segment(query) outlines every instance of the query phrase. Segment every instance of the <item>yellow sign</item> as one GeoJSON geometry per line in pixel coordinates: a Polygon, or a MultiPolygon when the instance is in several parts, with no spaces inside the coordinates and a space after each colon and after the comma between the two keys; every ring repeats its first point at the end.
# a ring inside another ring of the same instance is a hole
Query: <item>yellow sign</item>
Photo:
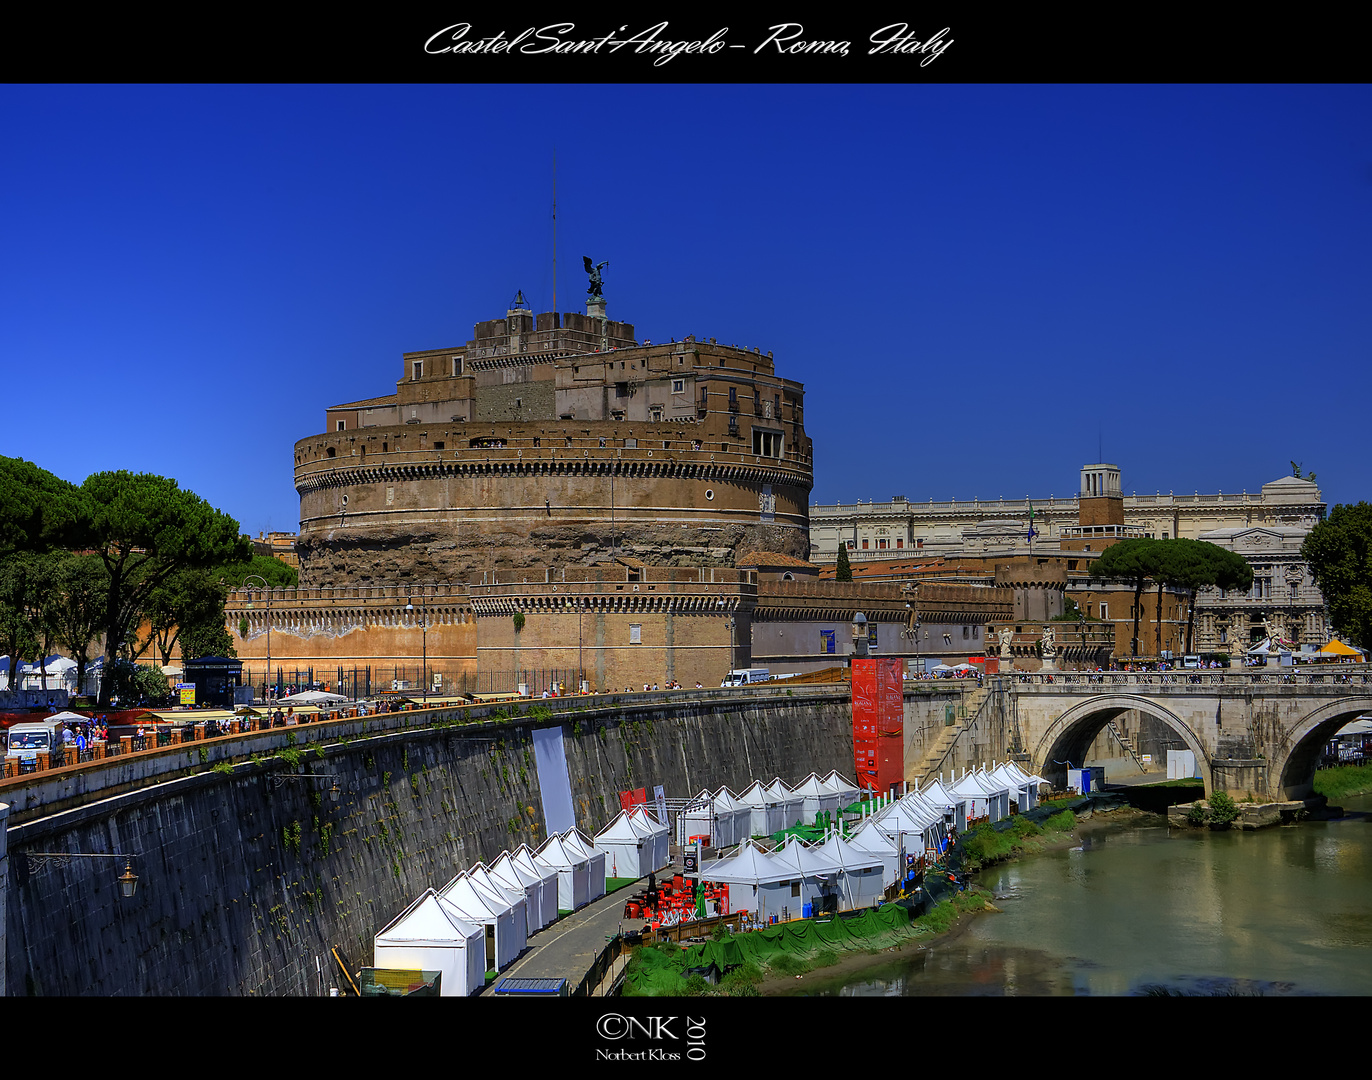
{"type": "Polygon", "coordinates": [[[179,693],[179,703],[182,705],[195,705],[195,683],[177,683],[176,686],[179,693]]]}

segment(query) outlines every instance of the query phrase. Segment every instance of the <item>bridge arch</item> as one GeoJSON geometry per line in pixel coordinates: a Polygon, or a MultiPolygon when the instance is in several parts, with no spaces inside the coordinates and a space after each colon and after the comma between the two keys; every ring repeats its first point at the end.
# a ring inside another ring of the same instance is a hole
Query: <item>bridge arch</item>
{"type": "Polygon", "coordinates": [[[1318,707],[1288,729],[1273,753],[1273,773],[1277,778],[1277,793],[1289,802],[1313,796],[1313,777],[1322,748],[1338,730],[1364,713],[1372,713],[1372,695],[1343,697],[1318,707]]]}
{"type": "Polygon", "coordinates": [[[1135,694],[1115,693],[1094,695],[1071,706],[1046,727],[1030,751],[1035,768],[1058,788],[1065,787],[1067,766],[1056,762],[1082,762],[1091,744],[1110,721],[1129,710],[1137,710],[1157,718],[1176,734],[1194,754],[1205,784],[1207,799],[1211,793],[1211,757],[1194,731],[1174,713],[1151,698],[1135,694]]]}

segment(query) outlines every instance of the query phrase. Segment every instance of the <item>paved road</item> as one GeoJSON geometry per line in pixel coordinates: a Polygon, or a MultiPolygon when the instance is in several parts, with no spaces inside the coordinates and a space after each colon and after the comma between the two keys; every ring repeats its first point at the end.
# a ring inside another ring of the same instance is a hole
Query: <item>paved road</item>
{"type": "Polygon", "coordinates": [[[506,977],[535,978],[566,978],[571,990],[580,983],[612,936],[623,929],[640,929],[643,921],[634,920],[624,927],[622,916],[625,899],[647,886],[645,877],[641,882],[615,891],[574,912],[531,936],[525,953],[481,992],[489,996],[495,986],[506,977]]]}

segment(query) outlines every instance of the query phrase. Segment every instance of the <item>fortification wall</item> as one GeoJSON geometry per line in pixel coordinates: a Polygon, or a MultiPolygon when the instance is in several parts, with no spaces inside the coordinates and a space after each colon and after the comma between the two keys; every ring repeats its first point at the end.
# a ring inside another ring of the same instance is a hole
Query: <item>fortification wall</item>
{"type": "MultiPolygon", "coordinates": [[[[229,743],[179,750],[165,763],[183,774],[47,816],[24,820],[8,830],[10,882],[6,926],[9,993],[44,995],[298,995],[323,993],[342,979],[329,949],[337,947],[351,968],[370,963],[372,936],[429,886],[440,887],[458,872],[521,842],[537,845],[546,839],[531,734],[537,723],[562,724],[577,825],[594,832],[617,810],[620,790],[661,783],[674,798],[726,784],[739,789],[755,778],[797,780],[813,770],[853,770],[849,707],[844,688],[816,688],[744,699],[716,694],[559,714],[545,720],[394,730],[419,714],[398,714],[291,730],[305,752],[298,764],[244,762],[227,775],[210,768],[229,743]],[[31,875],[23,851],[138,852],[134,865],[141,881],[133,900],[120,900],[109,863],[86,859],[31,875]],[[322,781],[287,780],[274,788],[269,773],[332,773],[322,781]],[[333,782],[343,790],[337,803],[328,794],[333,782]]],[[[281,731],[261,734],[261,740],[285,740],[281,731]]]]}
{"type": "Polygon", "coordinates": [[[743,453],[740,439],[709,443],[692,425],[580,421],[563,425],[543,421],[537,424],[413,426],[351,430],[304,439],[296,445],[296,486],[301,498],[301,528],[297,544],[303,582],[314,587],[417,580],[466,581],[485,570],[587,565],[620,552],[659,565],[732,565],[735,555],[747,550],[774,551],[802,558],[809,552],[808,497],[812,484],[810,461],[743,453]]]}

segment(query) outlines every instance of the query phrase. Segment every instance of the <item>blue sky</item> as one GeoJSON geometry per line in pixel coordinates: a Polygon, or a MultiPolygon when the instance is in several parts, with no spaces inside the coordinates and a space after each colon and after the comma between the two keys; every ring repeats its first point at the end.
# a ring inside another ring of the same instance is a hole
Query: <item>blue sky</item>
{"type": "Polygon", "coordinates": [[[402,352],[465,343],[474,322],[501,315],[518,288],[542,311],[552,307],[552,156],[557,151],[558,308],[577,309],[585,297],[581,255],[604,261],[608,310],[654,341],[691,334],[774,352],[779,373],[804,382],[817,471],[812,501],[1070,496],[1080,465],[1103,455],[1122,467],[1125,492],[1251,490],[1303,463],[1332,503],[1372,499],[1363,461],[1368,403],[1372,232],[1372,89],[1366,86],[720,85],[91,86],[0,86],[6,145],[0,177],[0,367],[7,407],[0,454],[25,457],[72,481],[115,467],[170,475],[239,519],[246,531],[295,530],[299,515],[291,474],[293,442],[322,430],[327,405],[393,391],[402,352]]]}

